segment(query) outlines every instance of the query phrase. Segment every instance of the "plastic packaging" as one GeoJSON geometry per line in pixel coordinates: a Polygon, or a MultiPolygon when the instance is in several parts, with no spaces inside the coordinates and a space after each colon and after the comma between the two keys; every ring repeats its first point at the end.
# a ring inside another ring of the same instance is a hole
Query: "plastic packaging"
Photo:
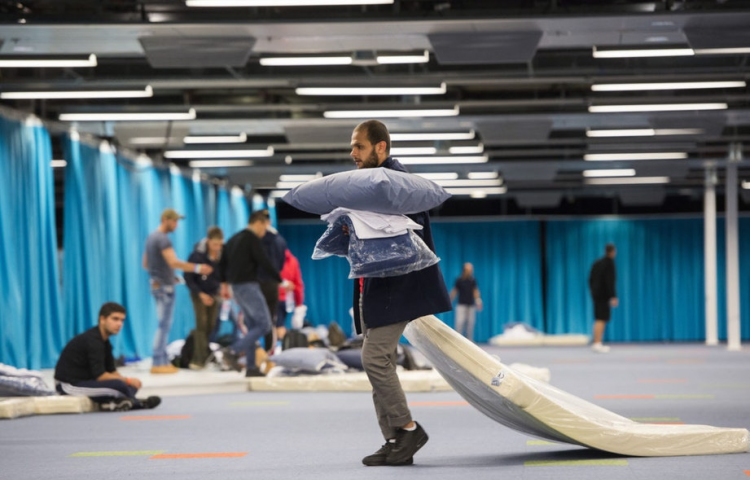
{"type": "Polygon", "coordinates": [[[349,279],[364,277],[386,277],[402,275],[423,269],[438,263],[440,259],[429,249],[422,239],[411,230],[404,234],[391,237],[375,238],[364,240],[359,239],[348,216],[340,216],[327,229],[316,244],[312,257],[314,259],[320,259],[335,255],[347,258],[350,264],[349,279]],[[344,230],[345,226],[349,233],[344,230]]]}

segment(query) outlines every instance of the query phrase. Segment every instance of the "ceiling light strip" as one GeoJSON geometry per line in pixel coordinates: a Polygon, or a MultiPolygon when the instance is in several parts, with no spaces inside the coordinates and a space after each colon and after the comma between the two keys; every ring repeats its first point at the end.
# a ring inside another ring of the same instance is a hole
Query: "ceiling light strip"
{"type": "Polygon", "coordinates": [[[331,57],[273,57],[261,58],[259,61],[261,66],[308,66],[331,65],[350,65],[353,63],[353,59],[348,56],[333,56],[331,57]]]}
{"type": "Polygon", "coordinates": [[[474,130],[470,130],[469,132],[450,132],[442,133],[438,132],[424,133],[391,133],[390,137],[392,141],[428,141],[435,140],[439,141],[462,140],[470,140],[475,138],[476,134],[474,130]]]}
{"type": "Polygon", "coordinates": [[[415,173],[415,175],[425,178],[429,180],[453,180],[458,179],[458,173],[452,172],[437,172],[435,173],[415,173]]]}
{"type": "Polygon", "coordinates": [[[321,173],[316,174],[283,174],[279,176],[279,181],[284,182],[304,182],[318,178],[322,177],[321,173]]]}
{"type": "Polygon", "coordinates": [[[344,119],[349,118],[388,118],[411,117],[430,117],[457,116],[459,113],[459,107],[454,105],[453,109],[434,109],[412,110],[363,110],[359,111],[355,110],[333,110],[324,112],[324,118],[344,119]]]}
{"type": "Polygon", "coordinates": [[[371,88],[363,87],[300,87],[295,89],[296,95],[309,96],[367,96],[390,95],[434,95],[445,94],[447,89],[444,82],[439,87],[373,87],[371,88]]]}
{"type": "Polygon", "coordinates": [[[590,178],[605,177],[629,177],[637,175],[635,169],[598,169],[596,170],[585,170],[582,172],[584,177],[590,178]]]}
{"type": "Polygon", "coordinates": [[[469,172],[468,174],[468,178],[471,179],[492,179],[499,178],[499,177],[498,173],[493,171],[494,172],[469,172]]]}
{"type": "Polygon", "coordinates": [[[653,136],[665,136],[688,135],[697,135],[705,133],[705,130],[697,128],[685,128],[683,129],[623,129],[601,130],[587,130],[586,135],[591,138],[608,137],[630,137],[653,136]]]}
{"type": "Polygon", "coordinates": [[[0,67],[27,68],[34,68],[57,67],[61,68],[80,67],[93,67],[97,66],[97,60],[96,55],[92,54],[84,58],[34,58],[26,57],[12,58],[12,56],[6,56],[0,59],[0,67]]]}
{"type": "Polygon", "coordinates": [[[408,64],[429,63],[429,51],[425,49],[423,55],[380,55],[376,56],[376,61],[380,64],[408,64]]]}
{"type": "Polygon", "coordinates": [[[263,150],[253,149],[225,150],[174,150],[165,152],[163,157],[173,159],[186,159],[197,158],[206,159],[215,158],[219,159],[230,158],[247,158],[268,157],[273,156],[274,152],[273,147],[269,147],[263,150]]]}
{"type": "Polygon", "coordinates": [[[620,178],[593,178],[585,179],[585,183],[589,185],[622,185],[645,184],[665,184],[671,182],[668,176],[656,176],[654,177],[642,177],[620,178]]]}
{"type": "Polygon", "coordinates": [[[432,165],[455,164],[484,163],[488,162],[489,158],[486,154],[482,156],[436,156],[414,157],[404,157],[399,159],[399,163],[410,165],[432,165]]]}
{"type": "Polygon", "coordinates": [[[107,98],[147,98],[153,96],[153,91],[151,86],[147,86],[141,90],[115,90],[59,91],[20,91],[10,92],[8,91],[0,92],[0,98],[7,99],[84,99],[107,98]]]}
{"type": "Polygon", "coordinates": [[[390,149],[391,155],[434,155],[438,150],[434,147],[395,147],[390,149]]]}
{"type": "Polygon", "coordinates": [[[191,108],[188,112],[119,112],[97,113],[63,113],[59,115],[59,121],[145,121],[192,120],[196,118],[196,114],[195,110],[191,108]]]}
{"type": "Polygon", "coordinates": [[[584,154],[584,160],[589,161],[620,161],[643,160],[667,160],[684,159],[688,158],[688,154],[684,152],[640,152],[636,153],[616,153],[594,154],[584,154]]]}
{"type": "Polygon", "coordinates": [[[637,112],[677,111],[715,110],[728,109],[727,103],[695,103],[693,104],[656,104],[634,105],[607,105],[589,106],[588,111],[591,113],[614,113],[637,112]]]}
{"type": "Polygon", "coordinates": [[[478,180],[466,179],[457,179],[455,180],[434,180],[439,185],[445,187],[498,187],[502,185],[502,179],[482,179],[478,180]]]}
{"type": "Polygon", "coordinates": [[[186,0],[187,7],[283,7],[306,6],[336,6],[359,5],[378,5],[393,4],[395,0],[186,0]]]}
{"type": "Polygon", "coordinates": [[[449,153],[452,154],[464,155],[469,154],[480,154],[484,152],[483,144],[480,144],[476,146],[455,146],[449,147],[449,153]]]}
{"type": "Polygon", "coordinates": [[[693,56],[695,53],[692,48],[672,48],[650,49],[639,49],[601,50],[594,46],[592,52],[594,58],[633,58],[656,57],[683,56],[693,56]]]}
{"type": "Polygon", "coordinates": [[[226,143],[245,143],[247,139],[247,135],[244,132],[237,135],[200,136],[185,136],[183,139],[183,143],[188,144],[203,144],[226,143]]]}
{"type": "Polygon", "coordinates": [[[188,163],[189,166],[193,168],[219,168],[246,167],[253,166],[254,162],[250,160],[193,160],[188,163]]]}
{"type": "Polygon", "coordinates": [[[708,81],[706,82],[678,82],[656,83],[641,83],[619,84],[595,84],[591,86],[591,91],[639,91],[662,90],[699,89],[730,88],[742,88],[746,87],[746,81],[708,81]]]}
{"type": "Polygon", "coordinates": [[[507,191],[507,187],[494,187],[492,188],[445,188],[446,192],[450,193],[452,195],[473,195],[477,193],[484,193],[485,195],[494,194],[505,194],[507,191]]]}

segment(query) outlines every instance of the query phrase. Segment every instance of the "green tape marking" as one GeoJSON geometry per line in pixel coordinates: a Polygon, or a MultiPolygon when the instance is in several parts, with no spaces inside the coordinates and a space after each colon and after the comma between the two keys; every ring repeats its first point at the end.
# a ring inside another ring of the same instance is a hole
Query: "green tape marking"
{"type": "Polygon", "coordinates": [[[530,461],[524,462],[524,466],[628,466],[628,460],[570,460],[568,461],[530,461]]]}
{"type": "Polygon", "coordinates": [[[249,402],[234,402],[230,403],[230,406],[273,406],[288,405],[291,403],[288,401],[253,401],[249,402]]]}
{"type": "Polygon", "coordinates": [[[94,457],[117,456],[150,456],[160,454],[165,451],[104,451],[102,452],[81,452],[69,455],[69,457],[94,457]]]}
{"type": "Polygon", "coordinates": [[[557,443],[541,440],[528,440],[526,444],[530,446],[547,445],[558,445],[557,443]]]}
{"type": "Polygon", "coordinates": [[[677,417],[633,417],[629,419],[631,420],[641,422],[677,422],[682,421],[677,417]]]}
{"type": "Polygon", "coordinates": [[[716,397],[713,395],[689,394],[685,394],[679,395],[681,394],[669,395],[663,394],[661,395],[655,395],[655,399],[713,399],[716,397]]]}

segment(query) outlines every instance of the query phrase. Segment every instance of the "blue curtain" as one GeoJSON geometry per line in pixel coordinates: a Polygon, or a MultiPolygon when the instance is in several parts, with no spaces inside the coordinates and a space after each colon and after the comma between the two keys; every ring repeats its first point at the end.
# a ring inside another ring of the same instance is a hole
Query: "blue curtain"
{"type": "MultiPolygon", "coordinates": [[[[437,252],[441,259],[440,265],[449,290],[460,273],[463,263],[470,262],[475,265],[475,275],[484,300],[484,311],[478,314],[475,338],[480,342],[502,332],[502,324],[513,321],[523,321],[539,327],[543,325],[540,238],[538,222],[462,222],[450,223],[432,222],[433,234],[437,252]]],[[[347,334],[352,332],[352,324],[349,312],[352,302],[352,281],[348,280],[349,266],[345,259],[336,257],[313,261],[311,257],[316,241],[325,231],[326,225],[322,222],[299,224],[280,222],[280,232],[286,239],[293,254],[299,259],[305,285],[305,294],[309,320],[314,324],[327,324],[332,321],[338,322],[347,334]]],[[[450,325],[453,321],[453,313],[440,315],[450,325]]]]}
{"type": "MultiPolygon", "coordinates": [[[[617,291],[621,306],[615,308],[605,335],[605,341],[699,341],[705,339],[703,240],[703,219],[664,219],[642,220],[614,219],[599,220],[550,221],[546,223],[547,329],[548,333],[591,333],[593,321],[593,307],[589,296],[587,282],[589,270],[593,262],[604,254],[604,245],[610,241],[617,246],[617,291]]],[[[724,261],[723,222],[719,222],[719,276],[720,336],[725,336],[724,261]]],[[[741,255],[741,295],[743,304],[748,305],[750,249],[743,244],[741,255]]],[[[750,316],[746,310],[742,316],[743,339],[749,338],[750,316]]],[[[741,219],[741,238],[748,238],[750,227],[746,219],[741,219]]]]}
{"type": "Polygon", "coordinates": [[[31,121],[23,123],[0,117],[0,177],[4,180],[0,192],[0,306],[0,362],[19,367],[37,369],[53,366],[65,341],[64,331],[61,327],[61,303],[56,234],[54,185],[51,165],[52,155],[49,134],[42,126],[31,121]]]}
{"type": "MultiPolygon", "coordinates": [[[[738,226],[739,246],[740,306],[741,339],[746,341],[750,339],[750,240],[750,218],[740,218],[738,226]]],[[[718,266],[717,270],[718,282],[718,335],[721,340],[726,340],[727,325],[726,318],[727,313],[726,282],[726,247],[725,222],[722,217],[717,223],[717,240],[718,266]]]]}

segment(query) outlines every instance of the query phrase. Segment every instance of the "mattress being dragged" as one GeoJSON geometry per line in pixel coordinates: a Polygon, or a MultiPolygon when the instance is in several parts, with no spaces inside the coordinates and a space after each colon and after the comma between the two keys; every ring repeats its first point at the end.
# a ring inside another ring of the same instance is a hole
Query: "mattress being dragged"
{"type": "Polygon", "coordinates": [[[547,384],[536,380],[508,367],[481,349],[433,316],[426,316],[410,322],[405,331],[406,338],[427,357],[450,385],[473,406],[494,420],[514,430],[545,439],[579,445],[590,448],[628,456],[661,456],[702,455],[747,452],[750,438],[748,430],[740,428],[722,428],[700,425],[657,425],[637,423],[547,384]]]}

